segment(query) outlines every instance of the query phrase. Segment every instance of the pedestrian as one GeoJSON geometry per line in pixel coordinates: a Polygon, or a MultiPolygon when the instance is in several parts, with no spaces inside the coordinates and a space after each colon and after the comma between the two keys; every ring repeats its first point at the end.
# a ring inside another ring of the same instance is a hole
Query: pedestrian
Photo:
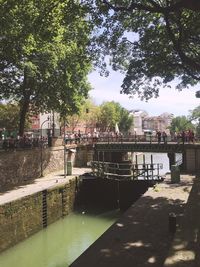
{"type": "Polygon", "coordinates": [[[161,132],[159,131],[158,130],[156,134],[157,136],[158,144],[160,144],[161,140],[161,132]]]}
{"type": "Polygon", "coordinates": [[[188,131],[189,142],[195,143],[194,142],[194,132],[191,130],[188,131]]]}
{"type": "Polygon", "coordinates": [[[181,137],[183,145],[185,142],[185,132],[184,129],[181,133],[181,137]]]}
{"type": "Polygon", "coordinates": [[[167,135],[165,131],[163,131],[162,134],[162,138],[164,143],[167,143],[167,135]]]}

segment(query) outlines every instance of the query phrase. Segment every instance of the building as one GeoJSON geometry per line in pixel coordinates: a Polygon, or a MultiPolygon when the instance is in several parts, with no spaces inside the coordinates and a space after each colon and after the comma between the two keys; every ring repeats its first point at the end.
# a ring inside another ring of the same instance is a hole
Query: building
{"type": "Polygon", "coordinates": [[[134,135],[136,133],[138,135],[142,135],[144,134],[143,129],[143,123],[144,117],[145,119],[148,115],[149,114],[145,111],[141,110],[133,110],[129,112],[130,116],[133,116],[133,125],[130,130],[131,135],[134,135]]]}
{"type": "Polygon", "coordinates": [[[134,124],[132,128],[131,129],[131,134],[137,133],[135,134],[139,135],[143,135],[145,132],[149,132],[154,133],[158,131],[164,132],[162,131],[164,131],[168,134],[169,134],[169,130],[168,128],[170,125],[173,118],[173,114],[165,113],[162,114],[158,116],[148,116],[148,113],[142,110],[134,110],[129,113],[134,117],[134,124]]]}
{"type": "Polygon", "coordinates": [[[31,126],[28,133],[32,133],[34,137],[35,136],[45,136],[49,135],[56,136],[54,137],[60,136],[60,117],[58,113],[54,112],[50,112],[48,113],[41,113],[37,115],[34,115],[30,118],[31,122],[31,126]]]}

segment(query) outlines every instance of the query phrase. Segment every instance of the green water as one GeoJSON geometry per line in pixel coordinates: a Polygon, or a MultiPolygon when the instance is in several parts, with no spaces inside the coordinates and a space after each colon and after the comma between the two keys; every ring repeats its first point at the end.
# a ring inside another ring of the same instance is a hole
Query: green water
{"type": "Polygon", "coordinates": [[[96,215],[91,215],[86,212],[78,213],[74,213],[52,224],[45,229],[13,247],[0,254],[0,266],[3,267],[66,267],[70,264],[108,228],[115,222],[120,215],[119,211],[116,210],[111,212],[103,213],[96,215]]]}

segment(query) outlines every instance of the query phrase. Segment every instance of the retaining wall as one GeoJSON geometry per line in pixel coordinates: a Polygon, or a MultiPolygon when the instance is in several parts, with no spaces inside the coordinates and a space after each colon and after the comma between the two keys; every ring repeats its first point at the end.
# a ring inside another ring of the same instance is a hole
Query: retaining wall
{"type": "MultiPolygon", "coordinates": [[[[46,148],[42,150],[38,148],[28,150],[6,151],[0,151],[0,192],[4,192],[9,189],[11,189],[15,186],[22,185],[28,183],[32,183],[34,179],[41,177],[41,167],[44,175],[59,170],[64,169],[64,153],[63,146],[57,146],[59,147],[46,148]]],[[[80,167],[86,166],[87,161],[91,160],[91,153],[90,149],[85,146],[75,147],[75,149],[66,149],[66,160],[72,161],[73,166],[80,167]]]]}
{"type": "Polygon", "coordinates": [[[76,192],[77,192],[77,182],[75,178],[74,178],[65,184],[42,191],[32,195],[27,196],[17,200],[0,206],[0,252],[14,245],[35,233],[64,216],[70,213],[74,209],[76,192]]]}

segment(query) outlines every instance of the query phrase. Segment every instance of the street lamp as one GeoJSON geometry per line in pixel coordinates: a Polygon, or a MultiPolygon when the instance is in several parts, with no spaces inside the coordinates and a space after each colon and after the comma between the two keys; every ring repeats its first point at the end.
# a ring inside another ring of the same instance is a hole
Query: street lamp
{"type": "Polygon", "coordinates": [[[40,177],[43,177],[43,139],[42,141],[43,137],[42,128],[45,122],[46,123],[48,120],[49,122],[49,115],[46,120],[42,122],[44,123],[41,124],[41,173],[40,177]]]}

